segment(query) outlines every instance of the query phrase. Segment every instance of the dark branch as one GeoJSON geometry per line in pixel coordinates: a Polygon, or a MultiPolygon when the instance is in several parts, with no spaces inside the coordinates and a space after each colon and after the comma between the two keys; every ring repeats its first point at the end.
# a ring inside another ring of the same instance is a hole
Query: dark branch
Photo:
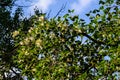
{"type": "Polygon", "coordinates": [[[66,4],[63,4],[61,8],[55,16],[54,18],[56,18],[62,11],[63,13],[64,8],[65,10],[66,4]]]}
{"type": "Polygon", "coordinates": [[[85,33],[82,33],[83,35],[91,40],[96,43],[101,44],[106,44],[106,43],[93,39],[92,37],[85,33]]]}
{"type": "Polygon", "coordinates": [[[30,7],[34,5],[22,5],[14,4],[14,6],[21,7],[30,7]]]}
{"type": "Polygon", "coordinates": [[[14,53],[19,46],[18,44],[17,46],[13,47],[10,51],[10,53],[14,53]]]}
{"type": "Polygon", "coordinates": [[[118,46],[118,44],[108,44],[105,42],[97,40],[93,38],[87,34],[85,33],[80,33],[83,35],[94,42],[101,45],[101,44],[109,46],[118,46]]]}
{"type": "Polygon", "coordinates": [[[49,19],[51,13],[51,9],[48,13],[46,18],[49,19]]]}
{"type": "Polygon", "coordinates": [[[20,73],[15,72],[11,67],[11,71],[15,74],[16,74],[17,77],[21,79],[22,79],[22,75],[21,77],[20,73]]]}

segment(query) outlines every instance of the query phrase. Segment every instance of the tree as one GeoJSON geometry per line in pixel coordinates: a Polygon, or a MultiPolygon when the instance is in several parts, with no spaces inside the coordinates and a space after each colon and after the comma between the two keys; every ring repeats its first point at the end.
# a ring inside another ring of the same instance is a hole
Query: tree
{"type": "Polygon", "coordinates": [[[90,19],[90,23],[86,23],[83,19],[79,19],[78,15],[73,16],[71,15],[73,11],[74,10],[68,10],[68,13],[63,16],[60,16],[56,18],[47,19],[45,18],[45,14],[41,13],[37,14],[33,16],[29,19],[30,23],[28,28],[24,30],[23,22],[22,21],[19,29],[12,32],[12,35],[14,39],[14,43],[17,48],[15,53],[18,55],[12,57],[17,65],[23,75],[28,77],[28,79],[32,80],[33,78],[37,80],[43,79],[44,80],[48,79],[51,80],[57,79],[57,80],[61,79],[80,80],[96,80],[104,78],[107,80],[111,80],[116,79],[115,72],[120,72],[120,44],[119,46],[120,40],[120,31],[119,33],[120,27],[120,10],[119,4],[120,6],[120,1],[118,0],[99,0],[100,8],[89,12],[90,13],[86,14],[90,19]],[[111,60],[108,60],[103,57],[108,56],[109,56],[111,60]],[[84,38],[86,37],[87,39],[84,38]]]}
{"type": "Polygon", "coordinates": [[[20,27],[22,13],[22,9],[19,7],[14,11],[16,12],[13,12],[13,8],[16,0],[0,0],[0,80],[15,80],[16,77],[18,79],[16,80],[20,80],[21,79],[21,75],[19,74],[20,72],[16,64],[12,58],[12,57],[16,56],[15,52],[15,48],[18,48],[16,47],[15,47],[14,42],[12,36],[12,34],[11,33],[16,30],[20,27]]]}

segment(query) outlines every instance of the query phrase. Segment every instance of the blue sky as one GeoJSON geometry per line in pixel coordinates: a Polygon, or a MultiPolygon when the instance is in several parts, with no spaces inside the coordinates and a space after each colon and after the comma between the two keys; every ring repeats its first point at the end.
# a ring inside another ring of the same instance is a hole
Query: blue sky
{"type": "Polygon", "coordinates": [[[24,10],[24,11],[26,14],[27,15],[33,14],[34,10],[35,7],[38,6],[36,7],[44,12],[49,12],[51,9],[51,13],[50,16],[53,17],[55,16],[62,6],[64,4],[66,4],[66,7],[64,11],[61,15],[65,14],[66,13],[68,9],[73,9],[75,10],[74,14],[77,14],[81,17],[79,18],[84,18],[84,19],[88,18],[84,15],[87,13],[91,10],[96,9],[94,8],[98,8],[99,5],[98,4],[99,0],[33,0],[35,1],[31,0],[19,0],[19,1],[18,3],[22,5],[28,5],[31,7],[26,7],[24,10]]]}

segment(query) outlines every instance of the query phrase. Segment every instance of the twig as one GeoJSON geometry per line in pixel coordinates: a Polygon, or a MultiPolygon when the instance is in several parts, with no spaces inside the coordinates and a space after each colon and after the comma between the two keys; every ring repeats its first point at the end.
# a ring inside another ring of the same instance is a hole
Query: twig
{"type": "Polygon", "coordinates": [[[22,78],[20,74],[16,72],[11,68],[11,71],[15,74],[17,74],[15,75],[21,79],[22,79],[22,78]]]}
{"type": "Polygon", "coordinates": [[[56,18],[62,11],[63,13],[64,8],[65,10],[66,4],[67,3],[63,4],[61,8],[55,16],[54,18],[56,18]]]}
{"type": "Polygon", "coordinates": [[[94,42],[98,44],[101,44],[109,46],[118,46],[118,44],[108,44],[102,41],[96,40],[87,34],[85,33],[81,33],[82,35],[88,38],[94,42]]]}
{"type": "Polygon", "coordinates": [[[51,10],[50,10],[47,15],[47,19],[49,19],[51,12],[51,10]]]}

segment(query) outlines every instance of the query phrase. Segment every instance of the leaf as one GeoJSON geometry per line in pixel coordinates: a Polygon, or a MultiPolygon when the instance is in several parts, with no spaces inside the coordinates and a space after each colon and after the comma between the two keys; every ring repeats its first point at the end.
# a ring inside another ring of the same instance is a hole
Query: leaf
{"type": "Polygon", "coordinates": [[[75,11],[73,10],[68,10],[68,13],[73,13],[75,11]]]}
{"type": "Polygon", "coordinates": [[[106,3],[102,0],[100,0],[99,3],[99,4],[104,5],[106,3]]]}
{"type": "Polygon", "coordinates": [[[66,14],[62,17],[66,18],[70,15],[68,14],[66,14]]]}
{"type": "Polygon", "coordinates": [[[90,16],[89,12],[87,15],[86,13],[86,16],[90,16]]]}

